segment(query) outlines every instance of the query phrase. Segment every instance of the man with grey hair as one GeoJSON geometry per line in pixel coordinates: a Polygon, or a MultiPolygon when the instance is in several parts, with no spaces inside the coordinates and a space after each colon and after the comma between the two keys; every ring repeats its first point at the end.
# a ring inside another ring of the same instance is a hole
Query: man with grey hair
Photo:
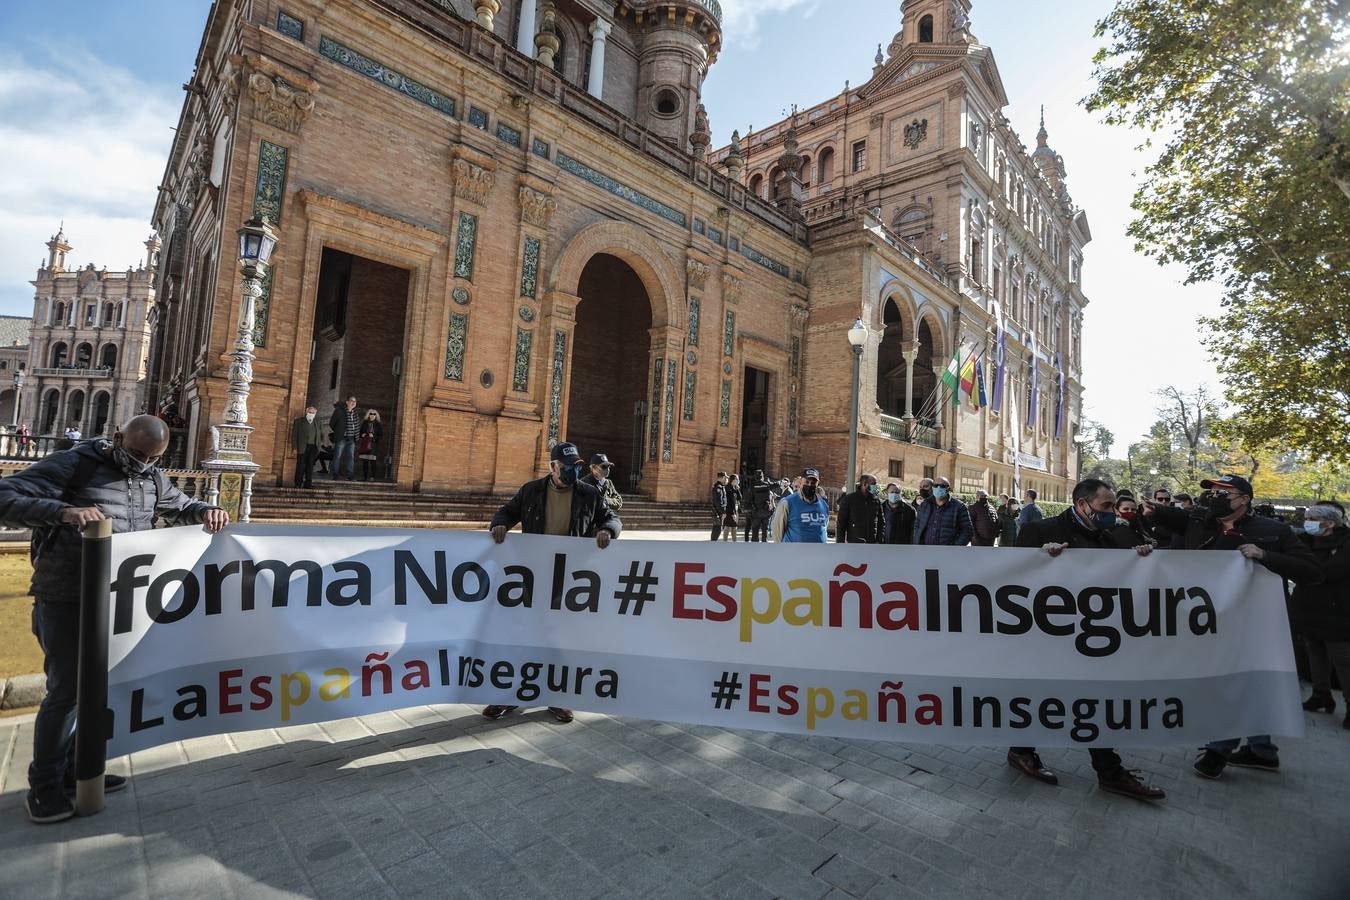
{"type": "MultiPolygon", "coordinates": [[[[92,522],[110,519],[114,533],[150,530],[158,516],[177,524],[203,524],[214,534],[230,520],[225,511],[183,495],[156,466],[170,445],[169,428],[156,416],[142,415],[133,419],[109,441],[93,440],[49,456],[0,482],[0,525],[33,529],[31,553],[34,569],[30,592],[34,598],[33,630],[44,653],[47,692],[35,720],[33,757],[28,773],[30,788],[25,804],[30,820],[42,824],[66,820],[75,814],[67,793],[73,792],[75,780],[72,762],[80,615],[81,528],[92,522]]],[[[126,786],[124,777],[105,775],[105,790],[114,791],[126,786]]]]}

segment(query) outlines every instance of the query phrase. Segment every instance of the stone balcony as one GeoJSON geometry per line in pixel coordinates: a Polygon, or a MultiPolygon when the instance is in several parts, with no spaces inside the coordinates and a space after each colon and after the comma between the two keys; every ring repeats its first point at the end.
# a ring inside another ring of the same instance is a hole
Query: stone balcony
{"type": "Polygon", "coordinates": [[[113,374],[112,367],[99,367],[95,368],[83,367],[39,367],[31,370],[31,375],[38,377],[53,377],[98,379],[111,378],[113,374]]]}
{"type": "Polygon", "coordinates": [[[888,439],[936,449],[939,447],[938,436],[938,430],[934,427],[915,421],[911,421],[883,414],[880,417],[880,426],[882,435],[888,439]]]}

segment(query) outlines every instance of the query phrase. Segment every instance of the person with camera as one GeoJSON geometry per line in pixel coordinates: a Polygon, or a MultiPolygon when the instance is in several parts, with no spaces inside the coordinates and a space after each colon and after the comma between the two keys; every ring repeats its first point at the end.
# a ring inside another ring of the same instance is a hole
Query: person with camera
{"type": "MultiPolygon", "coordinates": [[[[1300,542],[1290,528],[1276,520],[1255,516],[1252,511],[1253,489],[1247,478],[1234,474],[1226,474],[1200,482],[1209,494],[1207,505],[1187,511],[1145,500],[1146,516],[1153,522],[1181,535],[1181,548],[1187,550],[1236,551],[1282,577],[1300,583],[1317,584],[1322,577],[1312,552],[1300,542]]],[[[1270,735],[1254,735],[1240,748],[1241,738],[1214,741],[1202,748],[1193,765],[1196,774],[1209,779],[1218,779],[1228,765],[1271,771],[1279,770],[1278,747],[1272,743],[1270,735]]]]}

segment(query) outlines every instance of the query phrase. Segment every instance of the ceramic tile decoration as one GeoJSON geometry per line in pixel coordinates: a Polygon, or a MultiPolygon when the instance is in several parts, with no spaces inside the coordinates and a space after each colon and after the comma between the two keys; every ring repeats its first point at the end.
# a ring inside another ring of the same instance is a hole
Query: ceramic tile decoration
{"type": "Polygon", "coordinates": [[[320,39],[320,54],[325,57],[353,71],[366,76],[414,100],[451,117],[457,117],[456,103],[454,99],[445,95],[329,38],[325,36],[320,39]]]}
{"type": "Polygon", "coordinates": [[[687,227],[687,218],[685,214],[602,173],[559,151],[557,157],[556,163],[560,168],[634,204],[682,227],[687,227]]]}
{"type": "Polygon", "coordinates": [[[445,376],[446,380],[463,381],[465,351],[466,347],[468,314],[453,312],[450,315],[446,349],[445,376]]]}
{"type": "Polygon", "coordinates": [[[533,332],[525,329],[518,329],[516,333],[515,348],[513,367],[512,390],[520,392],[528,392],[529,386],[529,374],[533,332]]]}

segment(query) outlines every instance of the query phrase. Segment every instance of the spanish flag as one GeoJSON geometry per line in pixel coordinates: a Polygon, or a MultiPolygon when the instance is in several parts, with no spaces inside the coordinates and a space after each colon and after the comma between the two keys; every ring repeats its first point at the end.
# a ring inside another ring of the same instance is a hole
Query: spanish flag
{"type": "Polygon", "coordinates": [[[971,353],[966,357],[961,366],[960,373],[960,386],[962,393],[973,397],[976,389],[976,361],[975,354],[971,353]]]}

